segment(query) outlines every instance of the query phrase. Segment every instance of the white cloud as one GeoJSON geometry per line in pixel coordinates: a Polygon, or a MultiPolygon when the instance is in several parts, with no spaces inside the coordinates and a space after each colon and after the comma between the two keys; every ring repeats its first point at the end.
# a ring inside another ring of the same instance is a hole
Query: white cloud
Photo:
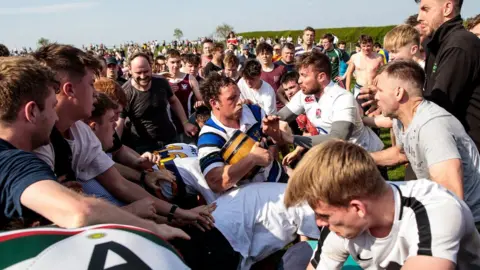
{"type": "Polygon", "coordinates": [[[0,8],[0,15],[10,15],[31,14],[45,14],[52,13],[69,11],[74,10],[85,9],[93,7],[99,4],[98,2],[73,2],[75,3],[56,4],[40,6],[21,7],[9,8],[0,8]]]}

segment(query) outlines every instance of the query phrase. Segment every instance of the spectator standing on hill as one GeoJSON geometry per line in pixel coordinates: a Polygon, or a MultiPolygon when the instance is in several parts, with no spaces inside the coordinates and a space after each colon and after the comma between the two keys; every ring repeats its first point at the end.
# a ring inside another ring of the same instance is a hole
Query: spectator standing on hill
{"type": "Polygon", "coordinates": [[[342,78],[339,77],[339,73],[340,63],[343,62],[347,62],[349,61],[348,56],[349,55],[345,54],[339,49],[334,47],[334,36],[331,34],[325,34],[322,38],[322,45],[324,49],[324,53],[329,57],[332,68],[331,78],[336,82],[342,82],[342,78]]]}
{"type": "Polygon", "coordinates": [[[212,49],[212,60],[205,66],[204,71],[204,76],[205,78],[209,76],[211,72],[219,72],[223,70],[224,69],[223,62],[224,56],[225,56],[223,44],[219,43],[215,43],[212,49]]]}
{"type": "MultiPolygon", "coordinates": [[[[280,80],[283,74],[287,72],[284,66],[275,64],[273,62],[273,47],[266,43],[260,43],[257,47],[257,56],[262,66],[261,79],[269,84],[277,94],[278,89],[280,86],[280,80]]],[[[277,98],[276,106],[278,110],[284,106],[283,102],[278,101],[278,96],[277,98]]]]}
{"type": "Polygon", "coordinates": [[[1,44],[0,45],[0,57],[6,57],[10,56],[10,53],[8,49],[5,45],[1,44]]]}
{"type": "Polygon", "coordinates": [[[255,55],[250,52],[250,46],[249,44],[245,44],[244,46],[243,44],[241,55],[238,57],[240,65],[238,66],[241,68],[244,66],[245,62],[249,59],[255,59],[256,57],[255,55]]]}

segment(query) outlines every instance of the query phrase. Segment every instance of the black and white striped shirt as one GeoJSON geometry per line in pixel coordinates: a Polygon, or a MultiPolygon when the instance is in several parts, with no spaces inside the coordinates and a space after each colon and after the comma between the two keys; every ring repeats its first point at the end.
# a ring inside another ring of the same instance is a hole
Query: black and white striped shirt
{"type": "Polygon", "coordinates": [[[414,181],[391,183],[395,202],[395,219],[390,234],[384,238],[374,238],[367,230],[353,239],[346,239],[330,232],[327,228],[323,228],[317,248],[310,263],[317,269],[340,269],[349,255],[364,269],[400,269],[407,259],[417,256],[429,256],[446,259],[456,264],[456,270],[480,269],[480,236],[475,227],[473,217],[467,205],[441,186],[429,180],[423,179],[414,181]]]}

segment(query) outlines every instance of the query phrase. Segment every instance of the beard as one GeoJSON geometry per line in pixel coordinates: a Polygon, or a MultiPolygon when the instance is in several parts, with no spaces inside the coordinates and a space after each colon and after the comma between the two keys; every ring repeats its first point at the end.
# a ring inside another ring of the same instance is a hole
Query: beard
{"type": "Polygon", "coordinates": [[[302,92],[306,95],[313,95],[321,93],[324,90],[322,86],[318,83],[316,83],[313,87],[306,89],[302,89],[302,92]]]}
{"type": "Polygon", "coordinates": [[[150,82],[151,80],[151,76],[148,76],[144,78],[143,79],[138,77],[137,78],[133,78],[135,82],[139,85],[143,86],[147,86],[150,82]]]}

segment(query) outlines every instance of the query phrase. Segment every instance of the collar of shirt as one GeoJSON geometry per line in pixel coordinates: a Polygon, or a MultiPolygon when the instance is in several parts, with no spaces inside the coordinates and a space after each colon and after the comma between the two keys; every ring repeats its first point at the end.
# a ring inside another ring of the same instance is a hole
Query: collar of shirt
{"type": "Polygon", "coordinates": [[[432,38],[428,44],[428,48],[436,51],[440,46],[443,41],[447,39],[450,33],[458,29],[464,29],[463,25],[463,21],[461,17],[461,14],[442,24],[435,32],[432,38]]]}
{"type": "MultiPolygon", "coordinates": [[[[247,105],[243,105],[242,116],[241,114],[240,122],[240,126],[239,130],[243,131],[241,132],[246,132],[250,127],[257,123],[257,121],[254,116],[250,109],[249,109],[247,105]]],[[[211,118],[215,123],[226,131],[229,136],[231,136],[236,129],[234,128],[227,127],[220,122],[214,115],[212,111],[211,116],[211,118]]]]}

